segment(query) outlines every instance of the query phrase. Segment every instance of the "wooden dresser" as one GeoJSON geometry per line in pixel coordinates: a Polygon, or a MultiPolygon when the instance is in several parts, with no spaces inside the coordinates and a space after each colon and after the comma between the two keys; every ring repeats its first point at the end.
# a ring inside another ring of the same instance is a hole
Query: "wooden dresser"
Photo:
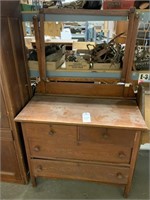
{"type": "Polygon", "coordinates": [[[133,82],[132,71],[139,16],[138,12],[134,9],[126,10],[100,10],[68,9],[42,9],[35,15],[22,13],[22,20],[30,19],[33,22],[35,34],[38,62],[38,84],[36,90],[35,95],[32,99],[15,118],[15,121],[21,123],[25,145],[32,183],[35,187],[37,177],[61,178],[76,179],[91,181],[95,181],[112,184],[117,184],[124,187],[124,196],[128,196],[131,186],[138,151],[140,143],[141,132],[147,128],[136,102],[137,93],[139,94],[137,83],[133,82]],[[90,68],[87,71],[76,69],[72,71],[65,69],[48,70],[46,66],[44,30],[44,23],[47,21],[66,21],[68,18],[74,21],[89,21],[93,20],[110,21],[108,20],[120,21],[124,20],[129,22],[122,69],[120,69],[114,77],[115,71],[96,71],[90,68]]]}
{"type": "Polygon", "coordinates": [[[92,181],[97,181],[106,183],[117,184],[125,186],[124,195],[127,196],[130,189],[140,142],[141,131],[147,129],[144,121],[135,100],[105,99],[77,97],[45,96],[37,96],[39,95],[33,97],[31,101],[24,108],[14,120],[18,122],[21,122],[31,176],[33,185],[36,186],[36,177],[63,178],[76,179],[92,181]],[[83,113],[88,113],[90,114],[89,122],[86,122],[87,119],[83,117],[83,113]]]}

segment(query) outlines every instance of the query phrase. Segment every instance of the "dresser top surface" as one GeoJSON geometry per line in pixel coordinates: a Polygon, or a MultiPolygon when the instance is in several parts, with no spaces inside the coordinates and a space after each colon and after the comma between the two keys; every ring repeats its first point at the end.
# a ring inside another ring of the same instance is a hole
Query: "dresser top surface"
{"type": "Polygon", "coordinates": [[[143,129],[148,129],[138,107],[135,100],[106,99],[83,98],[77,97],[71,97],[49,96],[34,96],[21,112],[16,116],[15,121],[22,122],[29,122],[52,123],[75,124],[81,125],[85,125],[105,127],[125,128],[142,130],[143,129]],[[83,113],[90,113],[90,119],[85,116],[83,118],[83,113]],[[91,122],[85,122],[89,120],[91,122]]]}

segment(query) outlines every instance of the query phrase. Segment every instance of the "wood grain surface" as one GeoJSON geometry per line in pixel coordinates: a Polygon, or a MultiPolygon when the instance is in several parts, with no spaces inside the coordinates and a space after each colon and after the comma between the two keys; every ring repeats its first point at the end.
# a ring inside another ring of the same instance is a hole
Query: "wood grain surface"
{"type": "Polygon", "coordinates": [[[15,119],[15,121],[22,122],[32,122],[53,123],[72,124],[96,126],[105,127],[112,127],[129,129],[143,130],[148,129],[136,103],[136,101],[132,100],[107,99],[82,98],[74,97],[50,96],[34,96],[32,99],[25,107],[15,119]],[[82,114],[89,111],[91,118],[91,122],[83,122],[82,114]]]}

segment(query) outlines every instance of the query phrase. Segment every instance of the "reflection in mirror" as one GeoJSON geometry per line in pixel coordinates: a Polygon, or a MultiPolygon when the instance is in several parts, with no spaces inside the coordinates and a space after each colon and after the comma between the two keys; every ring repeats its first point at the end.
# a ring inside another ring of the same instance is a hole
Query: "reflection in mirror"
{"type": "MultiPolygon", "coordinates": [[[[110,70],[108,71],[120,70],[122,67],[123,58],[124,54],[128,22],[99,21],[95,21],[79,22],[75,21],[73,22],[69,21],[65,22],[55,22],[46,21],[44,24],[45,53],[46,65],[48,71],[70,70],[75,71],[83,71],[81,72],[91,71],[110,70]]],[[[37,64],[37,51],[36,46],[35,37],[31,35],[30,38],[30,47],[28,56],[29,64],[29,69],[35,69],[37,64]]],[[[27,42],[27,39],[28,35],[25,39],[27,42]]],[[[31,32],[34,33],[34,30],[31,32]]]]}

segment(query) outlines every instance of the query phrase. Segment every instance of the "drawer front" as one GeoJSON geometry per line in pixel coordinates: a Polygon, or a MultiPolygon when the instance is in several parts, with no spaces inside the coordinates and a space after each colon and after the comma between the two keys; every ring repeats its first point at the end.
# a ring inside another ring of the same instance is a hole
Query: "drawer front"
{"type": "Polygon", "coordinates": [[[83,160],[99,161],[106,162],[119,163],[123,163],[127,164],[130,163],[131,151],[132,142],[134,134],[126,134],[126,131],[122,130],[120,131],[113,129],[98,128],[88,127],[79,127],[78,130],[76,126],[60,125],[49,124],[28,123],[24,123],[23,126],[25,135],[27,139],[29,146],[31,157],[40,158],[48,158],[46,159],[57,158],[83,160]]]}
{"type": "Polygon", "coordinates": [[[132,147],[134,142],[135,132],[135,131],[120,129],[114,129],[110,128],[110,129],[94,127],[79,127],[79,140],[80,142],[84,142],[92,145],[99,144],[109,144],[120,145],[128,147],[132,147]]]}
{"type": "MultiPolygon", "coordinates": [[[[30,138],[43,140],[46,142],[47,140],[50,141],[56,145],[57,143],[61,141],[61,143],[71,143],[71,144],[77,140],[77,130],[76,126],[60,125],[47,124],[31,123],[23,123],[23,128],[25,133],[25,137],[30,138]]],[[[58,146],[57,148],[59,148],[58,146]]]]}
{"type": "Polygon", "coordinates": [[[48,140],[36,140],[30,139],[32,140],[28,140],[29,144],[31,157],[42,158],[48,158],[46,159],[53,158],[73,159],[82,160],[101,161],[105,162],[120,163],[124,163],[128,164],[130,161],[131,149],[127,147],[118,146],[110,145],[112,144],[104,145],[100,144],[94,145],[81,144],[79,145],[75,142],[69,143],[65,142],[67,143],[61,142],[59,139],[57,142],[53,142],[50,138],[49,142],[48,140]]]}
{"type": "Polygon", "coordinates": [[[83,180],[98,181],[109,183],[124,184],[126,184],[128,179],[129,169],[130,168],[120,167],[110,166],[104,165],[92,164],[72,162],[56,161],[40,160],[32,159],[31,162],[32,169],[34,176],[48,177],[53,178],[66,178],[83,180]]]}

